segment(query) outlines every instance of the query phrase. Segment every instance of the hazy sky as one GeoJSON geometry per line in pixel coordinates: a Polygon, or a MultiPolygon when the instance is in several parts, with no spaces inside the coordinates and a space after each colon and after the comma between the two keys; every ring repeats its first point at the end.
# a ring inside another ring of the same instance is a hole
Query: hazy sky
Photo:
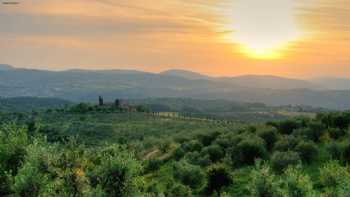
{"type": "Polygon", "coordinates": [[[0,62],[22,67],[49,69],[83,68],[92,69],[135,69],[156,72],[168,69],[186,69],[213,75],[268,74],[296,77],[337,76],[350,76],[350,0],[162,0],[158,1],[152,0],[17,0],[19,4],[0,4],[0,62]]]}

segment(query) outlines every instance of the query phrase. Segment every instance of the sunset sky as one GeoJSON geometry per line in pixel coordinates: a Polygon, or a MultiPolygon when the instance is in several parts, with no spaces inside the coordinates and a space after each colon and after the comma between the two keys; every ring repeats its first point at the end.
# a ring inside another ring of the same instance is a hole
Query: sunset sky
{"type": "Polygon", "coordinates": [[[97,69],[135,69],[153,72],[157,72],[169,69],[185,69],[216,76],[230,76],[246,74],[263,74],[305,78],[324,76],[350,76],[350,0],[158,0],[17,0],[20,4],[4,4],[5,0],[0,0],[0,58],[0,62],[20,67],[58,70],[74,68],[97,69]]]}

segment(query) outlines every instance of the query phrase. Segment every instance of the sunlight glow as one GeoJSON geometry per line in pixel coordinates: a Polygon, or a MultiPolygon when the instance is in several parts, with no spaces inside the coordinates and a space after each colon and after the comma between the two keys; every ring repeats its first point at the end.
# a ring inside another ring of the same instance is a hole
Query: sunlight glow
{"type": "Polygon", "coordinates": [[[238,0],[233,2],[227,17],[228,17],[230,22],[225,28],[232,32],[225,36],[228,41],[239,44],[242,52],[252,58],[265,59],[276,59],[283,56],[283,49],[287,48],[290,43],[299,39],[301,35],[301,32],[297,25],[294,10],[294,0],[266,0],[262,1],[250,0],[238,0]]]}

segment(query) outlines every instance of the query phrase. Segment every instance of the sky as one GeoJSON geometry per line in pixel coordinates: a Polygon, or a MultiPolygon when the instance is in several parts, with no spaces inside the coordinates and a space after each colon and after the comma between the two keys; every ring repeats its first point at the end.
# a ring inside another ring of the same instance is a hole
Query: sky
{"type": "Polygon", "coordinates": [[[306,78],[328,76],[350,77],[350,0],[180,0],[66,0],[0,0],[0,63],[10,64],[18,67],[59,70],[75,68],[88,69],[134,69],[152,72],[158,72],[170,69],[184,69],[215,76],[232,76],[248,74],[288,76],[298,78],[306,78]],[[4,2],[19,2],[10,4],[4,2]]]}

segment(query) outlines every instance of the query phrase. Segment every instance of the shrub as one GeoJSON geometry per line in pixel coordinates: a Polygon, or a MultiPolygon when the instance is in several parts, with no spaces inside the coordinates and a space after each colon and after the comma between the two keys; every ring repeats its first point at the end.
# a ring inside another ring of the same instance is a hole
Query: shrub
{"type": "Polygon", "coordinates": [[[319,142],[320,140],[320,139],[325,132],[325,128],[323,124],[320,122],[310,122],[308,125],[309,129],[309,133],[307,135],[308,139],[313,141],[315,142],[319,142]]]}
{"type": "Polygon", "coordinates": [[[284,120],[286,121],[281,121],[278,125],[279,131],[280,133],[290,135],[294,130],[299,128],[300,127],[299,123],[295,120],[284,120]]]}
{"type": "Polygon", "coordinates": [[[166,192],[166,196],[169,197],[191,197],[193,196],[192,193],[191,189],[187,186],[185,186],[181,184],[175,183],[177,184],[175,184],[169,189],[170,190],[166,192]]]}
{"type": "Polygon", "coordinates": [[[325,193],[324,197],[325,196],[349,196],[350,194],[350,176],[349,169],[346,167],[341,166],[338,162],[334,161],[331,161],[320,168],[320,182],[321,186],[323,186],[325,193]]]}
{"type": "Polygon", "coordinates": [[[39,196],[40,193],[42,189],[48,182],[48,178],[44,175],[43,175],[35,164],[30,163],[26,163],[18,172],[14,179],[13,191],[19,196],[23,196],[34,197],[39,196]]]}
{"type": "Polygon", "coordinates": [[[206,147],[202,150],[201,155],[207,155],[205,154],[209,155],[210,159],[212,162],[216,162],[222,159],[225,155],[225,153],[223,149],[218,145],[209,145],[211,146],[206,147]]]}
{"type": "Polygon", "coordinates": [[[326,148],[329,154],[331,159],[334,160],[341,160],[342,156],[343,149],[341,145],[339,143],[335,142],[329,142],[331,143],[327,144],[326,148]]]}
{"type": "Polygon", "coordinates": [[[260,137],[252,136],[253,137],[248,137],[237,144],[237,146],[232,149],[231,152],[231,158],[234,163],[238,165],[253,165],[256,159],[262,159],[266,158],[267,153],[264,142],[260,137]]]}
{"type": "Polygon", "coordinates": [[[251,197],[281,197],[280,189],[281,185],[281,182],[277,178],[271,171],[269,167],[266,165],[262,165],[262,163],[261,162],[257,162],[254,171],[253,169],[250,175],[251,179],[248,189],[251,197]]]}
{"type": "Polygon", "coordinates": [[[212,133],[203,134],[199,134],[197,137],[204,146],[207,146],[211,144],[220,134],[219,132],[210,132],[212,133]]]}
{"type": "Polygon", "coordinates": [[[184,149],[182,147],[178,147],[174,152],[173,155],[176,160],[179,160],[184,157],[185,153],[186,153],[184,149]]]}
{"type": "Polygon", "coordinates": [[[198,140],[193,140],[186,142],[182,144],[182,148],[186,151],[189,152],[198,151],[202,151],[200,150],[204,147],[203,146],[198,140]]]}
{"type": "Polygon", "coordinates": [[[0,130],[0,170],[13,173],[12,174],[12,175],[16,174],[18,169],[22,163],[26,154],[26,148],[29,143],[29,138],[27,134],[27,131],[23,128],[18,128],[17,126],[13,125],[4,125],[0,130]]]}
{"type": "Polygon", "coordinates": [[[181,181],[181,183],[188,186],[192,189],[197,190],[199,191],[205,187],[206,183],[206,175],[199,166],[197,166],[190,164],[185,161],[179,161],[181,162],[176,162],[173,167],[174,167],[174,176],[177,180],[181,181]]]}
{"type": "Polygon", "coordinates": [[[307,163],[311,163],[313,159],[315,159],[316,158],[318,154],[318,149],[314,142],[308,142],[302,141],[296,146],[296,150],[299,154],[299,155],[303,161],[307,163]]]}
{"type": "Polygon", "coordinates": [[[336,139],[340,139],[340,138],[345,136],[346,135],[346,131],[342,129],[336,128],[331,128],[329,129],[328,130],[329,136],[333,139],[338,140],[336,139]]]}
{"type": "Polygon", "coordinates": [[[185,158],[190,164],[203,166],[207,166],[211,164],[210,156],[207,154],[200,153],[196,151],[194,152],[193,152],[186,154],[185,158]]]}
{"type": "Polygon", "coordinates": [[[149,172],[155,171],[159,169],[162,164],[162,161],[158,159],[151,159],[146,162],[145,170],[149,172]]]}
{"type": "Polygon", "coordinates": [[[138,161],[131,154],[126,152],[123,148],[116,146],[110,146],[101,151],[97,157],[96,163],[97,161],[101,165],[97,165],[92,174],[92,179],[95,179],[98,185],[100,185],[103,191],[104,192],[111,196],[116,196],[121,197],[132,196],[138,190],[137,181],[141,171],[141,167],[138,161]]]}
{"type": "Polygon", "coordinates": [[[278,134],[276,129],[272,127],[268,127],[258,131],[258,136],[262,138],[265,142],[267,149],[270,150],[272,149],[274,145],[278,138],[278,134]]]}
{"type": "Polygon", "coordinates": [[[342,157],[343,161],[347,163],[348,164],[350,164],[350,143],[346,144],[343,148],[342,157]]]}
{"type": "Polygon", "coordinates": [[[301,172],[300,168],[291,167],[286,170],[284,174],[283,183],[283,188],[282,190],[283,196],[294,197],[313,197],[320,196],[315,194],[317,194],[313,187],[313,184],[309,176],[306,175],[301,172]]]}
{"type": "Polygon", "coordinates": [[[300,164],[301,161],[298,153],[292,151],[288,151],[286,152],[276,152],[272,155],[271,162],[272,167],[275,171],[279,173],[283,172],[287,167],[300,164]]]}
{"type": "Polygon", "coordinates": [[[231,183],[232,185],[232,178],[227,168],[223,166],[212,166],[208,171],[208,180],[207,191],[210,195],[211,194],[215,192],[219,195],[222,187],[229,186],[231,183]]]}
{"type": "Polygon", "coordinates": [[[294,136],[290,136],[292,135],[288,136],[284,136],[275,143],[274,150],[279,151],[287,151],[294,150],[300,139],[299,139],[294,136]]]}

